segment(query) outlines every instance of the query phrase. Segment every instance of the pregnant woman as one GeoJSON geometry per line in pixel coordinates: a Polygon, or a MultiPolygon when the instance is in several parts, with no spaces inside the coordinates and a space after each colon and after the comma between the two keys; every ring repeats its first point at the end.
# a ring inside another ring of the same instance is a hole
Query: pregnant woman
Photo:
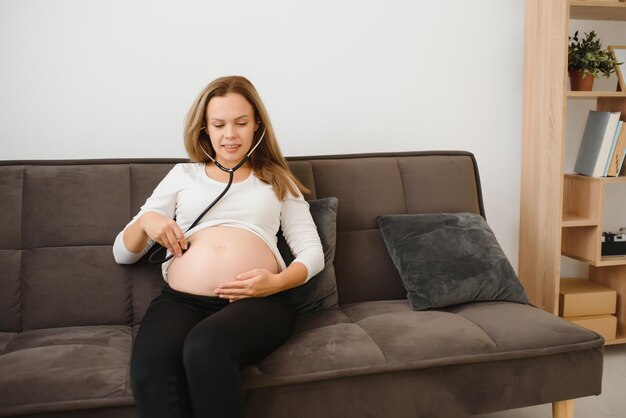
{"type": "Polygon", "coordinates": [[[280,151],[266,110],[254,86],[245,77],[221,77],[210,83],[199,95],[187,115],[184,137],[191,163],[177,164],[159,184],[137,214],[117,237],[113,249],[116,262],[123,264],[135,263],[157,242],[175,257],[161,264],[165,283],[161,294],[151,302],[135,339],[131,361],[131,381],[133,394],[141,417],[244,417],[244,404],[239,372],[239,367],[257,362],[282,344],[291,332],[292,314],[288,306],[275,296],[278,292],[301,285],[322,270],[324,263],[322,247],[306,201],[301,194],[307,191],[291,173],[280,151]],[[229,172],[222,170],[238,166],[248,154],[250,158],[234,172],[232,186],[196,226],[187,230],[206,207],[220,195],[228,183],[229,172]],[[280,226],[296,259],[287,267],[278,250],[276,234],[280,226]]]}

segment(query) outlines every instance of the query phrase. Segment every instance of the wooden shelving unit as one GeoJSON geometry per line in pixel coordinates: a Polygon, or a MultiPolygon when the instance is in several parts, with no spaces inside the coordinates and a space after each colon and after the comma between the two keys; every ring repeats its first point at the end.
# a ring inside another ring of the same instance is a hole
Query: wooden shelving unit
{"type": "Polygon", "coordinates": [[[589,92],[571,91],[567,91],[567,99],[583,99],[590,100],[588,99],[609,98],[626,98],[626,92],[605,92],[593,91],[589,92]]]}
{"type": "Polygon", "coordinates": [[[626,256],[601,256],[602,221],[604,189],[605,184],[626,183],[626,177],[606,178],[590,177],[569,173],[564,176],[562,236],[561,243],[561,254],[577,260],[585,262],[595,267],[618,266],[626,266],[626,256]]]}
{"type": "Polygon", "coordinates": [[[598,1],[570,1],[570,19],[591,20],[623,21],[626,20],[626,3],[622,2],[598,1]]]}
{"type": "Polygon", "coordinates": [[[610,91],[570,92],[567,75],[567,50],[570,19],[626,21],[626,2],[558,0],[526,0],[526,41],[522,162],[519,276],[529,295],[532,304],[558,315],[561,259],[563,255],[589,264],[589,279],[617,291],[618,301],[616,316],[618,321],[617,338],[606,344],[626,344],[626,256],[601,257],[602,220],[605,185],[615,183],[626,183],[626,177],[610,178],[596,178],[564,173],[563,168],[566,140],[565,130],[568,102],[574,100],[594,100],[598,111],[622,111],[622,120],[626,120],[626,92],[610,91]]]}

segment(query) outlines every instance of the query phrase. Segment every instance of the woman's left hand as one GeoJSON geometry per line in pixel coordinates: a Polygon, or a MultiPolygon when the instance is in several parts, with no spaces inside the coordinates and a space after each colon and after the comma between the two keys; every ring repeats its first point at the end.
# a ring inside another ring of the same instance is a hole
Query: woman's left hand
{"type": "Polygon", "coordinates": [[[237,276],[235,281],[220,284],[214,291],[219,297],[228,299],[232,302],[241,299],[255,297],[263,297],[271,295],[280,291],[280,282],[277,275],[265,269],[254,269],[247,272],[242,273],[237,276]]]}

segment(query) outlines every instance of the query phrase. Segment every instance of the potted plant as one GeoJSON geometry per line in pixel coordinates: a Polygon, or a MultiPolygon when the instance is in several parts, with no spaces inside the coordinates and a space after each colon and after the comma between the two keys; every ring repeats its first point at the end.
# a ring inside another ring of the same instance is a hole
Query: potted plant
{"type": "Polygon", "coordinates": [[[568,49],[568,68],[571,86],[571,89],[577,91],[591,91],[593,86],[593,80],[599,77],[601,72],[607,79],[615,70],[616,66],[622,64],[617,62],[612,53],[608,50],[602,49],[602,45],[594,30],[584,36],[586,38],[579,39],[577,30],[573,37],[569,37],[570,43],[568,49]]]}

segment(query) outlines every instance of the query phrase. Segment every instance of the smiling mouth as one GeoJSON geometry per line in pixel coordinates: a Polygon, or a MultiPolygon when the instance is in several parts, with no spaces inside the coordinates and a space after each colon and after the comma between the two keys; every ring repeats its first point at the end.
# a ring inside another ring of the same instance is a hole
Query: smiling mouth
{"type": "Polygon", "coordinates": [[[229,151],[233,151],[240,147],[241,146],[237,144],[234,144],[230,145],[222,145],[225,149],[229,151]]]}

